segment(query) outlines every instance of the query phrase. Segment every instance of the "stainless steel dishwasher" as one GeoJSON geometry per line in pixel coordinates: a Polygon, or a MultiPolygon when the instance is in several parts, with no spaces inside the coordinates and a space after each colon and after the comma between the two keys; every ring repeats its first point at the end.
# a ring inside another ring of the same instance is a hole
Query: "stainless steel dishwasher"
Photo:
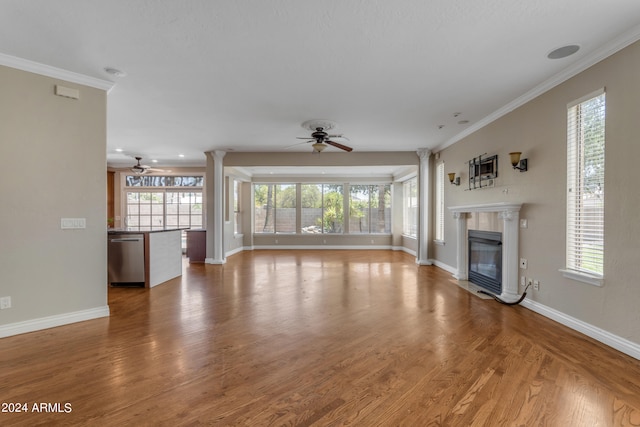
{"type": "Polygon", "coordinates": [[[144,235],[140,234],[113,234],[108,236],[108,281],[111,286],[129,286],[144,287],[145,281],[144,254],[144,235]]]}

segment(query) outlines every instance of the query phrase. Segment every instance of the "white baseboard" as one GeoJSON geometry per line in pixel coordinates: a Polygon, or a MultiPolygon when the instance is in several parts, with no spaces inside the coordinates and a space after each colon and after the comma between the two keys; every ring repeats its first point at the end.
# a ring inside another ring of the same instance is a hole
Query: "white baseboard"
{"type": "Polygon", "coordinates": [[[409,254],[413,256],[417,256],[417,254],[415,250],[409,249],[405,247],[401,246],[393,246],[391,249],[395,251],[402,251],[409,254]]]}
{"type": "Polygon", "coordinates": [[[393,248],[389,245],[365,245],[361,246],[357,245],[254,245],[252,249],[257,250],[326,250],[390,250],[393,248]]]}
{"type": "Polygon", "coordinates": [[[452,267],[437,260],[433,259],[431,259],[432,264],[450,273],[455,276],[456,274],[457,276],[457,268],[452,267]]]}
{"type": "Polygon", "coordinates": [[[522,306],[577,331],[611,347],[636,359],[640,360],[640,344],[635,343],[594,326],[549,307],[532,300],[526,299],[521,304],[522,306]]]}
{"type": "Polygon", "coordinates": [[[31,332],[93,319],[105,317],[109,317],[110,313],[108,306],[104,306],[95,308],[45,317],[31,320],[4,325],[0,325],[0,338],[31,332]]]}
{"type": "Polygon", "coordinates": [[[242,247],[242,246],[226,252],[226,257],[228,257],[237,253],[239,253],[247,249],[244,248],[246,247],[242,247]]]}

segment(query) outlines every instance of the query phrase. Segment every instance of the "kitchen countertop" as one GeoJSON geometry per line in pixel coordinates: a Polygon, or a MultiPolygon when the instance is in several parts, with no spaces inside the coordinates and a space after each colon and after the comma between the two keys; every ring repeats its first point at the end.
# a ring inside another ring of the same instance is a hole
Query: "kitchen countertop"
{"type": "Polygon", "coordinates": [[[107,234],[132,234],[149,233],[153,233],[173,231],[188,230],[188,227],[176,228],[169,228],[157,229],[149,230],[144,227],[127,227],[125,228],[111,228],[107,229],[107,234]]]}

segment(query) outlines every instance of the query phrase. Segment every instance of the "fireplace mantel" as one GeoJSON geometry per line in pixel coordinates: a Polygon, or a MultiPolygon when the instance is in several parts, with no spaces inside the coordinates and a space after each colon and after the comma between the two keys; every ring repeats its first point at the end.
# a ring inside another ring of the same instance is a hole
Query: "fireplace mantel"
{"type": "Polygon", "coordinates": [[[502,276],[502,293],[499,298],[507,302],[514,302],[519,299],[518,288],[518,267],[519,229],[519,213],[522,203],[500,202],[498,203],[480,204],[460,206],[453,206],[448,208],[456,220],[457,264],[457,273],[455,277],[459,280],[468,280],[468,257],[467,224],[466,218],[468,213],[479,212],[496,212],[503,223],[502,276]]]}

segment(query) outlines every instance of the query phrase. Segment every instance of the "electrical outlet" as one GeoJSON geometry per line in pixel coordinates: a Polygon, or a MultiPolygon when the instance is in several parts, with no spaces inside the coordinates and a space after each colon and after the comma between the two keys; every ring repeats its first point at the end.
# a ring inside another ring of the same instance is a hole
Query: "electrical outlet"
{"type": "Polygon", "coordinates": [[[532,284],[532,280],[531,278],[527,278],[527,285],[529,288],[532,284]]]}
{"type": "Polygon", "coordinates": [[[527,269],[527,259],[523,258],[520,258],[520,262],[519,264],[521,269],[527,269]]]}
{"type": "Polygon", "coordinates": [[[5,297],[0,298],[0,309],[6,309],[11,308],[11,297],[9,296],[5,297]]]}
{"type": "Polygon", "coordinates": [[[526,278],[525,276],[521,276],[520,279],[520,285],[523,289],[526,285],[526,278]]]}
{"type": "Polygon", "coordinates": [[[534,280],[533,285],[533,287],[535,291],[539,291],[539,286],[540,284],[538,280],[534,280]]]}
{"type": "Polygon", "coordinates": [[[527,229],[528,227],[528,220],[526,219],[520,219],[520,228],[527,229]]]}

